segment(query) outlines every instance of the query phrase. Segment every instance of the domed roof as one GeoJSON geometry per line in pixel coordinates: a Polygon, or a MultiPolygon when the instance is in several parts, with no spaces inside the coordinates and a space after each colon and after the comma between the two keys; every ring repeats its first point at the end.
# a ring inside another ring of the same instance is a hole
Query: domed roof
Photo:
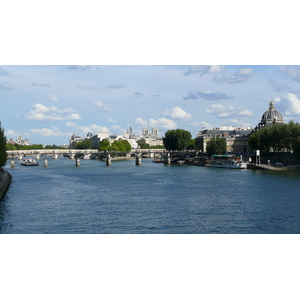
{"type": "Polygon", "coordinates": [[[275,109],[274,101],[273,103],[271,100],[269,108],[262,116],[261,123],[272,123],[277,122],[281,123],[283,122],[283,118],[281,113],[275,109]]]}

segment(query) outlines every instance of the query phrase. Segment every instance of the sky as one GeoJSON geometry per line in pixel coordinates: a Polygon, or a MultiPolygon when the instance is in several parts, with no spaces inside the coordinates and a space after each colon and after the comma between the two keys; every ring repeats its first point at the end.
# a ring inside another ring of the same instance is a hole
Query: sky
{"type": "Polygon", "coordinates": [[[84,137],[89,132],[108,132],[112,134],[125,134],[131,123],[134,134],[140,135],[143,128],[158,128],[159,137],[163,137],[166,131],[179,128],[189,131],[194,139],[200,130],[223,126],[235,126],[254,127],[259,123],[263,113],[269,108],[270,101],[275,101],[275,108],[283,114],[285,122],[292,120],[300,123],[300,66],[287,65],[0,65],[0,91],[1,107],[0,119],[7,138],[26,138],[33,144],[56,145],[67,144],[72,133],[84,137]]]}

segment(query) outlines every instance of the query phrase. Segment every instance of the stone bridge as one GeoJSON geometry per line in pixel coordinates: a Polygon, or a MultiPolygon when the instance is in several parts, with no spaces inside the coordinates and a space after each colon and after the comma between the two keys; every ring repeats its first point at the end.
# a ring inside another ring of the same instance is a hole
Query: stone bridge
{"type": "Polygon", "coordinates": [[[38,160],[42,156],[48,157],[52,157],[57,160],[58,156],[66,156],[72,159],[79,156],[85,155],[89,155],[89,156],[93,155],[101,157],[106,157],[109,153],[110,155],[121,154],[126,154],[126,156],[136,156],[134,157],[140,156],[155,157],[155,155],[166,155],[167,151],[163,149],[134,149],[130,151],[126,152],[104,151],[100,151],[97,149],[39,149],[37,150],[8,150],[7,153],[9,159],[17,159],[21,160],[25,157],[34,157],[38,160]]]}

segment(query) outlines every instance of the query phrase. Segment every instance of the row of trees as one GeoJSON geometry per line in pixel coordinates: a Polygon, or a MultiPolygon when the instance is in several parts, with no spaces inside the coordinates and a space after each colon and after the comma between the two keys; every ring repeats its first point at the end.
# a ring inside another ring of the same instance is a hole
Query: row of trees
{"type": "Polygon", "coordinates": [[[66,149],[63,147],[59,146],[52,144],[54,145],[48,145],[44,147],[42,144],[23,145],[16,144],[6,143],[6,150],[32,150],[49,149],[66,149]]]}
{"type": "Polygon", "coordinates": [[[115,151],[126,152],[131,150],[131,146],[129,142],[127,140],[115,141],[110,145],[110,143],[107,139],[103,139],[100,143],[99,146],[99,150],[102,151],[115,151]]]}
{"type": "Polygon", "coordinates": [[[293,121],[291,121],[287,124],[275,124],[269,127],[265,127],[252,134],[249,138],[248,143],[251,148],[255,150],[260,150],[266,153],[268,153],[272,151],[276,152],[285,151],[293,151],[300,154],[300,124],[293,121]]]}

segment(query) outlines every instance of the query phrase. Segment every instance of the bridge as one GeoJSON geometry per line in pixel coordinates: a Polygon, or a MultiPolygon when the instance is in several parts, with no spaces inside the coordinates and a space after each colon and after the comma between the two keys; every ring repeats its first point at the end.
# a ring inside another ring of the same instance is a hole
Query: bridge
{"type": "Polygon", "coordinates": [[[17,159],[21,160],[25,157],[33,157],[38,160],[39,160],[41,156],[49,157],[53,157],[53,159],[58,159],[59,156],[65,156],[71,159],[85,155],[92,156],[92,155],[101,157],[105,158],[109,155],[113,156],[116,155],[124,155],[127,157],[144,157],[154,157],[157,155],[161,156],[165,156],[183,158],[196,155],[198,153],[194,150],[174,151],[168,151],[164,149],[133,149],[127,152],[109,151],[100,151],[97,149],[39,149],[35,150],[6,150],[9,159],[17,159]]]}

